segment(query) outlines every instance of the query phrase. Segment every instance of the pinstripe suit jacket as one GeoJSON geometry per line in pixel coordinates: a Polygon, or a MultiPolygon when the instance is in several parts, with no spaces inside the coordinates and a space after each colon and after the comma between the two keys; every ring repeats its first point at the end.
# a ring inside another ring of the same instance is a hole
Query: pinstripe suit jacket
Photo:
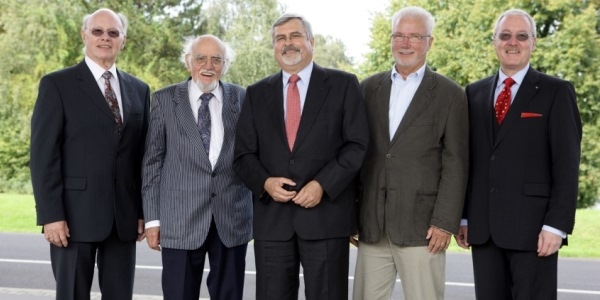
{"type": "Polygon", "coordinates": [[[236,124],[245,93],[244,89],[236,85],[220,82],[223,92],[223,103],[222,116],[224,128],[224,139],[222,149],[213,171],[208,156],[203,147],[189,101],[188,82],[186,81],[162,89],[154,93],[151,108],[151,119],[146,144],[146,152],[143,162],[143,188],[142,192],[144,212],[147,221],[160,220],[160,243],[162,247],[187,250],[197,249],[202,246],[207,236],[213,217],[221,240],[228,247],[240,245],[248,242],[252,237],[252,201],[250,192],[242,183],[234,172],[232,166],[236,124]]]}

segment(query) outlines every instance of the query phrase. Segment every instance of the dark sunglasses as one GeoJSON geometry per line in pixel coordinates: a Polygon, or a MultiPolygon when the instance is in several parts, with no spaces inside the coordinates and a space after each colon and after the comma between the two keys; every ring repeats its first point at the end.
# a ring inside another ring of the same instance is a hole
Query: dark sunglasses
{"type": "MultiPolygon", "coordinates": [[[[110,29],[105,32],[107,33],[109,37],[114,38],[115,38],[119,37],[121,33],[118,30],[114,29],[110,29]]],[[[91,29],[90,32],[95,36],[100,37],[104,35],[105,31],[101,29],[91,29]]]]}
{"type": "MultiPolygon", "coordinates": [[[[518,41],[527,41],[531,35],[532,38],[534,36],[526,33],[518,33],[514,35],[518,41]]],[[[501,34],[497,34],[497,36],[500,40],[505,41],[509,41],[513,36],[512,34],[508,33],[499,33],[501,34]]]]}

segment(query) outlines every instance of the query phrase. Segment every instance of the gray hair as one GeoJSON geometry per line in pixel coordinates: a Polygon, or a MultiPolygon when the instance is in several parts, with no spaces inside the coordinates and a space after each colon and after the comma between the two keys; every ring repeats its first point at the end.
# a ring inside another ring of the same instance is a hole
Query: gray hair
{"type": "Polygon", "coordinates": [[[118,13],[116,13],[110,9],[102,8],[103,9],[99,9],[92,14],[88,14],[83,17],[82,26],[82,31],[86,29],[87,29],[87,25],[92,16],[99,12],[103,11],[104,12],[108,12],[117,15],[121,23],[123,30],[123,35],[127,37],[128,21],[124,14],[118,13]]]}
{"type": "Polygon", "coordinates": [[[408,6],[410,7],[405,7],[399,10],[393,15],[391,25],[393,30],[396,24],[401,20],[406,17],[415,17],[421,19],[425,22],[426,29],[427,31],[426,35],[431,35],[433,31],[435,24],[435,20],[431,13],[424,9],[420,7],[414,6],[408,6]]]}
{"type": "Polygon", "coordinates": [[[313,36],[312,27],[309,21],[303,16],[299,14],[295,13],[286,13],[281,16],[275,21],[271,27],[271,31],[270,32],[273,46],[274,44],[275,32],[275,28],[280,26],[294,19],[298,19],[302,24],[306,32],[307,38],[308,40],[313,39],[313,36]]]}
{"type": "Polygon", "coordinates": [[[509,16],[521,16],[526,17],[530,25],[532,31],[530,33],[534,38],[536,35],[536,24],[534,20],[531,15],[523,10],[519,9],[509,9],[501,14],[496,21],[494,28],[494,35],[497,34],[499,24],[504,17],[509,16]]]}
{"type": "Polygon", "coordinates": [[[223,49],[223,60],[224,62],[222,71],[222,75],[225,75],[230,65],[233,61],[236,55],[230,45],[224,42],[216,36],[209,34],[199,36],[192,36],[184,37],[184,41],[183,48],[181,53],[180,60],[186,67],[191,64],[192,54],[192,50],[194,46],[204,38],[213,38],[217,40],[221,45],[223,49]],[[189,61],[186,61],[186,55],[190,55],[189,61]]]}

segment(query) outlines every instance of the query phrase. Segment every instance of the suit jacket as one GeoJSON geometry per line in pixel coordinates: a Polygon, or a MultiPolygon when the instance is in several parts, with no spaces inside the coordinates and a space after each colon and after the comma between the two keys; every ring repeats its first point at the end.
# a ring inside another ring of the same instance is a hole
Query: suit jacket
{"type": "Polygon", "coordinates": [[[235,128],[245,93],[244,89],[236,85],[220,82],[223,90],[223,100],[222,117],[224,129],[224,138],[221,152],[213,171],[207,154],[204,148],[189,101],[188,80],[162,89],[154,93],[152,103],[151,118],[143,166],[143,197],[145,217],[147,221],[160,220],[160,242],[162,247],[177,249],[192,250],[200,248],[206,239],[213,217],[221,240],[228,248],[246,243],[252,238],[252,209],[251,194],[236,175],[232,167],[235,136],[235,128]]]}
{"type": "Polygon", "coordinates": [[[31,123],[30,168],[36,205],[38,226],[65,219],[70,230],[70,240],[76,242],[92,242],[104,240],[110,233],[115,223],[120,240],[135,240],[137,236],[137,219],[143,219],[141,204],[141,164],[149,114],[149,86],[138,79],[117,69],[122,99],[124,120],[120,137],[114,117],[92,73],[84,61],[77,65],[46,75],[41,80],[31,123]]]}
{"type": "Polygon", "coordinates": [[[349,236],[355,231],[356,221],[354,180],[365,156],[368,140],[366,113],[356,77],[351,74],[336,70],[322,68],[315,64],[311,76],[293,151],[289,149],[285,132],[282,72],[263,79],[248,87],[244,104],[237,128],[234,169],[254,194],[254,239],[280,241],[290,239],[295,233],[305,239],[322,239],[349,236]],[[295,190],[299,190],[312,179],[318,181],[324,190],[320,204],[312,208],[303,208],[291,202],[283,203],[275,202],[263,189],[267,177],[286,177],[296,182],[295,190]]]}
{"type": "Polygon", "coordinates": [[[366,102],[371,133],[371,141],[367,158],[361,172],[362,195],[361,199],[359,225],[360,240],[369,243],[378,242],[384,227],[393,243],[399,246],[427,246],[426,233],[431,225],[453,233],[457,232],[460,221],[466,188],[468,165],[468,116],[466,96],[462,88],[449,79],[426,68],[423,78],[394,136],[390,142],[389,129],[389,108],[391,88],[391,70],[376,74],[364,80],[360,85],[366,102]]]}
{"type": "Polygon", "coordinates": [[[468,193],[464,216],[469,221],[468,242],[472,244],[483,244],[491,237],[498,246],[509,249],[535,251],[537,247],[538,236],[544,224],[571,234],[573,229],[578,189],[578,172],[582,131],[574,89],[571,83],[543,74],[530,67],[502,124],[499,128],[494,139],[494,127],[493,98],[498,74],[468,85],[466,90],[469,103],[471,144],[471,162],[468,193]]]}

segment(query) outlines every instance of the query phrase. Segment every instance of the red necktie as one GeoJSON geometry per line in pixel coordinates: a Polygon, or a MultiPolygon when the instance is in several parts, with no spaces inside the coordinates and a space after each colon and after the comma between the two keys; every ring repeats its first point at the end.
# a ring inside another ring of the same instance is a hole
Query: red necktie
{"type": "Polygon", "coordinates": [[[296,137],[296,136],[300,121],[301,115],[300,94],[296,82],[301,79],[296,73],[289,78],[289,84],[287,90],[286,117],[286,131],[289,147],[292,151],[296,137]]]}
{"type": "Polygon", "coordinates": [[[501,124],[504,118],[510,107],[511,103],[511,86],[516,82],[511,78],[509,77],[504,80],[504,88],[498,96],[495,106],[495,115],[499,125],[501,124]]]}

